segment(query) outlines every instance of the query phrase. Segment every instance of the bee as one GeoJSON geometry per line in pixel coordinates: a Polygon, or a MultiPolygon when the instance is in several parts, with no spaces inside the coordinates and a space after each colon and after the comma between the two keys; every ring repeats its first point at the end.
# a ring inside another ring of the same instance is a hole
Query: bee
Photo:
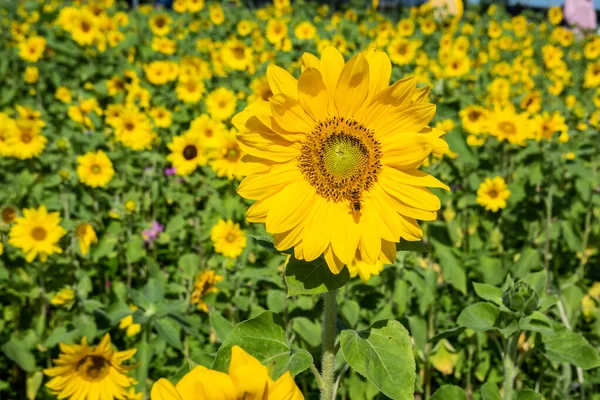
{"type": "Polygon", "coordinates": [[[360,212],[362,207],[361,200],[361,195],[359,191],[357,190],[353,190],[350,195],[351,205],[352,210],[356,213],[360,212]]]}

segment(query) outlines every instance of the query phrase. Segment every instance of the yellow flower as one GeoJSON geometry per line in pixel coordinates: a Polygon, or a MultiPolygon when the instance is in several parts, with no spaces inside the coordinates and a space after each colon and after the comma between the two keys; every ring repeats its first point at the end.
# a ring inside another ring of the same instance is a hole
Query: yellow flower
{"type": "Polygon", "coordinates": [[[480,184],[477,193],[477,203],[489,210],[496,212],[500,209],[506,208],[507,204],[507,200],[511,194],[503,178],[497,176],[493,178],[486,178],[486,180],[480,184]]]}
{"type": "Polygon", "coordinates": [[[33,36],[19,43],[19,55],[23,60],[31,62],[37,62],[42,56],[44,52],[46,45],[46,39],[42,37],[38,36],[33,36]]]}
{"type": "Polygon", "coordinates": [[[7,137],[6,144],[9,148],[9,151],[11,155],[22,160],[36,157],[40,155],[44,150],[47,142],[47,138],[41,135],[41,130],[38,122],[26,119],[18,119],[16,122],[17,132],[7,137]]]}
{"type": "Polygon", "coordinates": [[[466,107],[459,112],[463,129],[472,134],[477,135],[483,133],[485,130],[485,126],[487,119],[488,111],[483,107],[476,105],[472,105],[466,107]]]}
{"type": "Polygon", "coordinates": [[[177,43],[173,40],[167,38],[161,37],[154,37],[151,46],[154,51],[169,55],[171,55],[175,53],[177,47],[177,43]]]}
{"type": "Polygon", "coordinates": [[[71,32],[72,38],[77,43],[82,46],[93,44],[100,34],[98,24],[99,22],[97,17],[91,12],[85,9],[77,11],[70,25],[69,31],[71,32]]]}
{"type": "MultiPolygon", "coordinates": [[[[120,320],[119,328],[126,330],[126,334],[128,337],[132,337],[138,334],[141,330],[141,325],[139,324],[133,323],[133,315],[128,315],[120,320]]],[[[138,307],[134,305],[129,305],[129,309],[133,312],[137,311],[138,307]]]]}
{"type": "Polygon", "coordinates": [[[247,70],[254,69],[253,61],[254,61],[252,49],[250,46],[246,46],[241,40],[233,39],[225,42],[221,50],[221,58],[225,65],[229,68],[237,70],[247,70]]]}
{"type": "Polygon", "coordinates": [[[129,200],[125,202],[125,209],[128,211],[132,213],[136,211],[137,210],[137,206],[136,202],[132,200],[129,200]]]}
{"type": "Polygon", "coordinates": [[[420,43],[416,41],[407,39],[402,37],[398,37],[389,43],[387,50],[388,54],[389,52],[389,57],[393,63],[399,65],[403,65],[412,64],[414,61],[416,56],[416,52],[420,45],[420,43]]]}
{"type": "Polygon", "coordinates": [[[167,144],[172,153],[167,156],[167,159],[175,168],[177,175],[183,176],[191,174],[199,166],[206,165],[208,161],[204,146],[202,133],[191,129],[182,135],[174,137],[171,143],[167,144]]]}
{"type": "Polygon", "coordinates": [[[526,113],[517,114],[512,107],[506,107],[504,108],[497,108],[490,112],[487,127],[490,135],[494,136],[500,141],[507,141],[512,144],[525,145],[526,140],[533,137],[533,126],[526,113]]]}
{"type": "Polygon", "coordinates": [[[235,93],[227,88],[218,88],[210,93],[207,97],[205,101],[208,113],[216,120],[221,121],[228,119],[233,115],[236,110],[237,104],[237,99],[235,93]]]}
{"type": "Polygon", "coordinates": [[[168,34],[170,30],[170,25],[172,22],[172,18],[167,14],[161,14],[163,13],[152,16],[149,20],[148,23],[152,31],[152,33],[158,36],[164,36],[168,34]]]}
{"type": "Polygon", "coordinates": [[[240,21],[239,21],[236,28],[239,35],[243,37],[249,35],[252,31],[254,27],[253,23],[251,21],[247,20],[242,20],[240,21]]]}
{"type": "Polygon", "coordinates": [[[187,10],[191,13],[195,13],[201,11],[204,7],[204,0],[187,0],[187,10]]]}
{"type": "Polygon", "coordinates": [[[576,158],[576,154],[573,152],[566,152],[568,153],[563,153],[562,156],[564,158],[567,160],[571,160],[571,161],[575,159],[576,158]]]}
{"type": "Polygon", "coordinates": [[[253,80],[250,84],[250,88],[253,92],[251,96],[248,97],[248,104],[258,101],[268,101],[273,94],[271,91],[268,81],[265,77],[258,77],[253,80]]]}
{"type": "Polygon", "coordinates": [[[226,136],[229,131],[227,129],[224,123],[210,118],[207,114],[202,114],[191,121],[189,132],[195,132],[202,136],[202,142],[206,148],[213,148],[218,147],[221,143],[220,138],[226,136]]]}
{"type": "Polygon", "coordinates": [[[67,87],[61,86],[56,89],[55,94],[55,98],[64,103],[70,103],[72,100],[72,96],[71,92],[67,87]]]}
{"type": "Polygon", "coordinates": [[[2,208],[0,212],[0,218],[3,224],[9,225],[12,224],[15,220],[17,216],[17,211],[14,207],[10,206],[7,206],[2,208]]]}
{"type": "Polygon", "coordinates": [[[236,138],[234,129],[218,137],[218,146],[208,155],[212,160],[210,164],[214,172],[216,172],[218,177],[226,177],[232,181],[234,177],[241,178],[240,172],[238,169],[241,163],[241,160],[243,153],[236,138]]]}
{"type": "Polygon", "coordinates": [[[584,88],[591,88],[596,87],[600,85],[600,61],[596,61],[588,64],[586,68],[584,79],[584,88]]]}
{"type": "Polygon", "coordinates": [[[236,344],[232,349],[231,360],[229,366],[228,374],[221,372],[210,370],[202,366],[197,366],[180,380],[175,386],[164,378],[156,382],[152,388],[151,395],[151,400],[184,400],[200,398],[211,398],[224,400],[251,399],[290,400],[304,400],[303,395],[295,383],[289,371],[284,374],[274,381],[270,378],[267,368],[236,344]]]}
{"type": "Polygon", "coordinates": [[[128,376],[128,372],[135,369],[138,365],[123,365],[123,362],[128,360],[135,355],[136,349],[121,351],[112,350],[110,336],[106,334],[97,346],[89,346],[86,337],[83,338],[80,345],[67,345],[60,343],[61,353],[58,359],[54,360],[55,366],[44,370],[44,374],[53,378],[45,386],[50,389],[52,393],[62,399],[70,399],[74,400],[83,399],[102,398],[113,399],[127,396],[127,388],[133,384],[134,380],[128,376]]]}
{"type": "Polygon", "coordinates": [[[225,14],[223,10],[219,4],[212,4],[209,8],[209,17],[211,21],[214,25],[222,25],[225,19],[225,14]]]}
{"type": "Polygon", "coordinates": [[[224,277],[215,273],[215,271],[209,270],[203,272],[196,277],[194,285],[194,290],[191,296],[191,304],[196,304],[198,309],[208,313],[208,305],[204,302],[203,297],[210,293],[217,293],[218,289],[214,286],[218,283],[224,280],[224,277]]]}
{"type": "Polygon", "coordinates": [[[300,40],[313,40],[315,36],[316,32],[315,26],[308,21],[303,21],[295,27],[294,32],[295,36],[300,40]]]}
{"type": "Polygon", "coordinates": [[[288,37],[288,28],[287,23],[281,20],[277,19],[270,19],[267,24],[266,31],[266,37],[268,42],[274,45],[280,45],[284,39],[288,37]]]}
{"type": "Polygon", "coordinates": [[[547,140],[551,140],[556,132],[565,133],[569,130],[565,122],[565,118],[558,111],[551,114],[546,112],[540,115],[536,115],[533,120],[533,122],[537,128],[535,132],[535,139],[539,141],[543,139],[547,140]]]}
{"type": "Polygon", "coordinates": [[[17,135],[19,131],[16,123],[14,119],[10,118],[7,114],[0,112],[0,156],[5,157],[12,156],[12,149],[9,144],[9,140],[12,136],[17,135]]]}
{"type": "Polygon", "coordinates": [[[154,61],[149,64],[144,66],[145,75],[149,82],[155,85],[163,85],[167,83],[176,79],[177,75],[178,69],[176,64],[170,61],[154,61]]]}
{"type": "Polygon", "coordinates": [[[149,113],[151,117],[154,122],[155,126],[162,128],[168,128],[172,123],[172,113],[162,106],[158,106],[151,109],[149,113]]]}
{"type": "Polygon", "coordinates": [[[50,301],[52,305],[63,305],[71,303],[74,299],[75,297],[75,293],[71,288],[67,287],[62,289],[56,294],[53,297],[50,301]]]}
{"type": "Polygon", "coordinates": [[[87,223],[80,223],[76,230],[76,234],[79,240],[80,251],[84,256],[88,254],[91,244],[95,244],[98,243],[98,239],[96,233],[91,225],[87,223]]]}
{"type": "Polygon", "coordinates": [[[551,7],[548,11],[548,18],[551,23],[551,24],[556,25],[560,24],[562,22],[563,16],[562,10],[561,7],[555,6],[556,7],[551,7]]]}
{"type": "Polygon", "coordinates": [[[240,196],[256,201],[245,215],[249,222],[266,223],[267,232],[274,233],[275,246],[280,250],[294,248],[295,258],[312,261],[323,254],[331,271],[337,274],[357,257],[370,264],[378,262],[393,263],[396,253],[395,243],[402,240],[419,241],[423,234],[416,220],[436,220],[441,201],[425,187],[448,188],[441,181],[417,169],[433,153],[443,155],[448,146],[440,137],[445,132],[426,126],[435,114],[435,105],[424,102],[430,88],[417,89],[415,78],[403,79],[390,86],[391,62],[385,53],[372,50],[361,53],[345,63],[341,54],[334,47],[328,47],[320,58],[303,56],[310,64],[297,80],[283,69],[271,65],[266,71],[274,95],[269,101],[251,104],[231,121],[240,133],[237,140],[246,155],[242,160],[251,172],[237,189],[240,196]]]}
{"type": "Polygon", "coordinates": [[[25,254],[27,262],[31,262],[39,255],[41,261],[45,262],[50,254],[57,253],[62,253],[62,249],[57,244],[62,237],[66,234],[66,230],[59,225],[61,220],[58,212],[48,213],[46,207],[42,205],[39,209],[24,209],[22,217],[15,218],[15,225],[12,226],[9,235],[9,243],[14,246],[21,249],[25,254]]]}
{"type": "Polygon", "coordinates": [[[351,277],[359,276],[362,281],[366,283],[370,280],[371,276],[375,275],[379,275],[384,268],[384,263],[379,260],[374,264],[370,264],[361,260],[355,259],[349,264],[347,266],[351,277]]]}
{"type": "Polygon", "coordinates": [[[149,149],[156,136],[152,129],[152,126],[148,116],[132,104],[120,110],[119,116],[113,120],[115,131],[115,136],[117,140],[133,150],[140,150],[149,149]]]}
{"type": "Polygon", "coordinates": [[[180,79],[176,87],[177,98],[182,101],[186,103],[194,104],[199,102],[203,95],[205,91],[205,87],[204,83],[200,80],[196,78],[188,78],[184,79],[180,79]]]}
{"type": "Polygon", "coordinates": [[[37,82],[39,77],[39,71],[37,67],[33,66],[27,66],[25,70],[23,78],[26,83],[32,84],[37,82]]]}
{"type": "Polygon", "coordinates": [[[211,230],[211,238],[215,251],[229,258],[237,258],[243,251],[245,249],[247,240],[244,232],[237,223],[230,220],[220,220],[211,230]]]}
{"type": "Polygon", "coordinates": [[[91,187],[104,187],[111,181],[115,173],[112,162],[106,154],[101,150],[94,152],[90,152],[82,156],[78,156],[77,159],[78,163],[77,172],[80,182],[91,187]]]}

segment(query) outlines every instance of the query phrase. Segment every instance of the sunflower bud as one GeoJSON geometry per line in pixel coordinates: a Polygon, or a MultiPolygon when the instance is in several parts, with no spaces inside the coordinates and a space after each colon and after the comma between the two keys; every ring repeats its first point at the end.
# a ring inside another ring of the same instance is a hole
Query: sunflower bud
{"type": "Polygon", "coordinates": [[[511,288],[504,292],[503,297],[503,304],[512,311],[520,312],[526,315],[529,315],[537,309],[538,305],[538,296],[530,286],[523,282],[518,282],[511,287],[511,288]]]}

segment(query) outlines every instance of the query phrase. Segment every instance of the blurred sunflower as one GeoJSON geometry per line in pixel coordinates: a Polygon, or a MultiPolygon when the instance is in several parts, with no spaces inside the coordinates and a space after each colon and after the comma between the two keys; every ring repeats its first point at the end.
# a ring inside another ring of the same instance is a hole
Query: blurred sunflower
{"type": "Polygon", "coordinates": [[[38,123],[25,119],[18,119],[16,122],[17,129],[15,133],[7,137],[6,142],[10,155],[18,158],[22,160],[36,157],[40,155],[44,150],[47,142],[47,138],[41,135],[41,130],[38,123]]]}
{"type": "MultiPolygon", "coordinates": [[[[141,330],[141,325],[133,322],[133,313],[121,319],[119,325],[119,329],[126,330],[126,334],[128,337],[132,337],[138,334],[141,330]]],[[[129,309],[133,312],[137,311],[138,307],[134,305],[129,305],[129,309]]]]}
{"type": "Polygon", "coordinates": [[[164,36],[168,34],[170,30],[170,26],[172,22],[172,18],[167,14],[162,13],[153,16],[147,21],[153,34],[159,36],[164,36]]]}
{"type": "Polygon", "coordinates": [[[243,251],[245,249],[247,240],[244,232],[237,223],[230,220],[220,220],[217,224],[211,228],[211,240],[214,246],[215,252],[222,254],[226,257],[231,258],[237,258],[243,251]]]}
{"type": "Polygon", "coordinates": [[[149,149],[156,136],[152,129],[152,126],[148,116],[133,105],[130,105],[121,109],[118,117],[114,119],[115,135],[117,140],[133,150],[138,150],[149,149]]]}
{"type": "Polygon", "coordinates": [[[246,217],[251,222],[266,223],[267,231],[275,234],[275,246],[282,251],[293,247],[296,258],[311,261],[323,254],[331,271],[337,273],[357,257],[373,265],[380,259],[384,262],[393,263],[396,251],[395,243],[402,239],[415,241],[421,239],[422,232],[416,220],[435,220],[441,201],[425,187],[448,188],[441,181],[417,169],[431,153],[442,155],[449,147],[440,137],[445,132],[426,126],[435,114],[435,106],[425,102],[430,88],[417,89],[414,78],[403,79],[390,86],[391,64],[386,54],[372,49],[356,56],[346,63],[336,48],[328,47],[319,59],[311,55],[303,56],[306,68],[298,80],[281,68],[271,65],[266,73],[274,95],[269,101],[250,105],[232,120],[238,129],[240,146],[247,155],[242,160],[257,169],[243,180],[238,190],[240,196],[257,201],[248,211],[246,217]]]}
{"type": "Polygon", "coordinates": [[[61,289],[59,292],[54,295],[50,301],[51,304],[56,306],[61,305],[68,305],[73,302],[75,298],[75,294],[74,290],[69,287],[68,287],[61,289]]]}
{"type": "Polygon", "coordinates": [[[38,255],[43,263],[46,261],[49,255],[56,253],[62,253],[62,249],[57,244],[62,237],[66,234],[66,230],[59,225],[61,220],[58,212],[48,213],[46,207],[42,205],[39,209],[24,209],[22,217],[15,218],[15,223],[11,228],[9,235],[9,243],[14,246],[21,249],[25,254],[27,262],[32,262],[38,255]]]}
{"type": "Polygon", "coordinates": [[[194,104],[199,102],[203,95],[205,91],[205,87],[204,83],[200,80],[196,78],[187,78],[185,79],[180,79],[177,84],[176,89],[177,98],[182,101],[186,103],[194,104]]]}
{"type": "Polygon", "coordinates": [[[199,166],[206,165],[208,160],[205,149],[202,135],[196,131],[190,130],[182,135],[174,137],[171,143],[168,144],[168,148],[172,152],[167,156],[167,160],[172,164],[176,171],[176,174],[181,176],[190,174],[199,166]]]}
{"type": "Polygon", "coordinates": [[[162,106],[153,107],[153,108],[148,112],[153,121],[155,126],[162,128],[168,128],[172,123],[172,113],[162,106]]]}
{"type": "Polygon", "coordinates": [[[237,99],[234,92],[226,88],[218,88],[210,93],[205,100],[207,110],[211,117],[219,121],[225,120],[231,117],[235,112],[237,105],[237,99]]]}
{"type": "Polygon", "coordinates": [[[45,386],[61,399],[95,399],[104,398],[110,399],[117,398],[122,399],[128,397],[127,388],[133,384],[134,380],[127,374],[138,366],[136,365],[123,365],[123,362],[128,360],[135,355],[136,349],[121,351],[112,350],[110,335],[106,334],[97,346],[89,346],[86,337],[83,338],[80,345],[67,345],[60,343],[61,354],[54,362],[55,366],[44,370],[44,374],[52,378],[45,386]]]}
{"type": "Polygon", "coordinates": [[[19,43],[19,55],[23,60],[31,62],[37,62],[42,56],[44,52],[46,45],[46,38],[39,36],[33,36],[19,43]]]}
{"type": "Polygon", "coordinates": [[[384,263],[379,260],[374,264],[370,264],[363,261],[355,259],[351,263],[347,265],[351,277],[359,276],[361,280],[365,283],[367,283],[373,275],[379,275],[384,268],[384,263]]]}
{"type": "Polygon", "coordinates": [[[10,118],[7,114],[0,112],[0,157],[8,157],[12,155],[12,150],[10,145],[9,147],[9,138],[15,135],[19,132],[17,125],[14,119],[10,118]]]}
{"type": "Polygon", "coordinates": [[[502,177],[497,176],[493,178],[488,178],[483,182],[480,185],[477,191],[477,203],[483,206],[486,210],[490,210],[496,212],[500,209],[506,208],[507,204],[507,200],[511,194],[507,187],[506,183],[502,177]]]}
{"type": "Polygon", "coordinates": [[[80,182],[91,187],[104,187],[110,182],[113,177],[115,172],[111,161],[107,155],[101,150],[94,152],[90,152],[82,156],[77,157],[78,166],[77,168],[77,172],[80,182]]]}
{"type": "Polygon", "coordinates": [[[98,18],[92,13],[85,9],[80,9],[74,16],[74,18],[69,30],[71,33],[73,40],[82,46],[87,45],[92,45],[100,33],[98,26],[98,18]]]}
{"type": "Polygon", "coordinates": [[[266,31],[266,37],[268,42],[275,45],[281,44],[284,39],[288,37],[288,27],[286,22],[282,20],[278,19],[270,19],[267,24],[266,31]]]}
{"type": "Polygon", "coordinates": [[[495,137],[500,141],[507,141],[512,144],[525,145],[527,139],[532,138],[533,132],[533,126],[526,113],[516,113],[512,106],[501,108],[497,107],[490,112],[487,127],[489,134],[495,137]]]}
{"type": "Polygon", "coordinates": [[[193,131],[199,133],[203,137],[202,141],[207,148],[212,148],[217,147],[220,143],[220,138],[228,133],[228,131],[224,123],[210,118],[207,114],[203,114],[193,119],[190,125],[189,131],[193,131]]]}
{"type": "Polygon", "coordinates": [[[209,270],[198,274],[195,280],[194,284],[194,288],[193,292],[191,296],[191,304],[195,304],[198,309],[208,313],[208,305],[204,302],[203,297],[210,293],[217,293],[218,289],[214,286],[218,283],[224,280],[224,277],[215,273],[215,271],[209,270]]]}
{"type": "Polygon", "coordinates": [[[91,244],[95,244],[98,243],[98,239],[96,233],[91,225],[87,223],[82,223],[77,226],[76,231],[76,235],[79,241],[79,245],[82,255],[86,256],[89,252],[91,244]]]}
{"type": "Polygon", "coordinates": [[[271,91],[268,80],[264,77],[258,77],[253,80],[250,84],[250,88],[253,93],[248,98],[248,104],[252,103],[256,101],[268,101],[273,94],[271,91]]]}
{"type": "Polygon", "coordinates": [[[218,137],[218,145],[209,155],[212,161],[210,163],[211,167],[218,177],[226,177],[230,180],[241,177],[238,170],[240,166],[243,153],[236,138],[234,129],[218,137]]]}
{"type": "Polygon", "coordinates": [[[466,107],[459,112],[463,129],[470,133],[475,135],[483,133],[485,130],[485,125],[487,121],[487,116],[488,112],[485,108],[477,105],[472,105],[466,107]]]}

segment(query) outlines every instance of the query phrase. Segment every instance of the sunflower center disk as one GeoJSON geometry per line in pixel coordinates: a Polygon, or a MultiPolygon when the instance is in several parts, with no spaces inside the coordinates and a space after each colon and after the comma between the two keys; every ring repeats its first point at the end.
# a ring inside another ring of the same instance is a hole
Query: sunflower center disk
{"type": "Polygon", "coordinates": [[[298,162],[298,166],[307,181],[315,187],[317,193],[327,199],[337,202],[344,201],[355,211],[359,211],[361,196],[370,189],[377,180],[381,165],[380,160],[381,156],[380,145],[374,137],[374,133],[356,121],[339,117],[333,117],[319,123],[307,136],[306,140],[302,144],[301,154],[298,162]]]}
{"type": "Polygon", "coordinates": [[[110,363],[107,359],[99,355],[91,355],[87,356],[78,363],[77,367],[77,371],[82,375],[84,379],[91,381],[95,381],[102,380],[109,373],[110,363]]]}

